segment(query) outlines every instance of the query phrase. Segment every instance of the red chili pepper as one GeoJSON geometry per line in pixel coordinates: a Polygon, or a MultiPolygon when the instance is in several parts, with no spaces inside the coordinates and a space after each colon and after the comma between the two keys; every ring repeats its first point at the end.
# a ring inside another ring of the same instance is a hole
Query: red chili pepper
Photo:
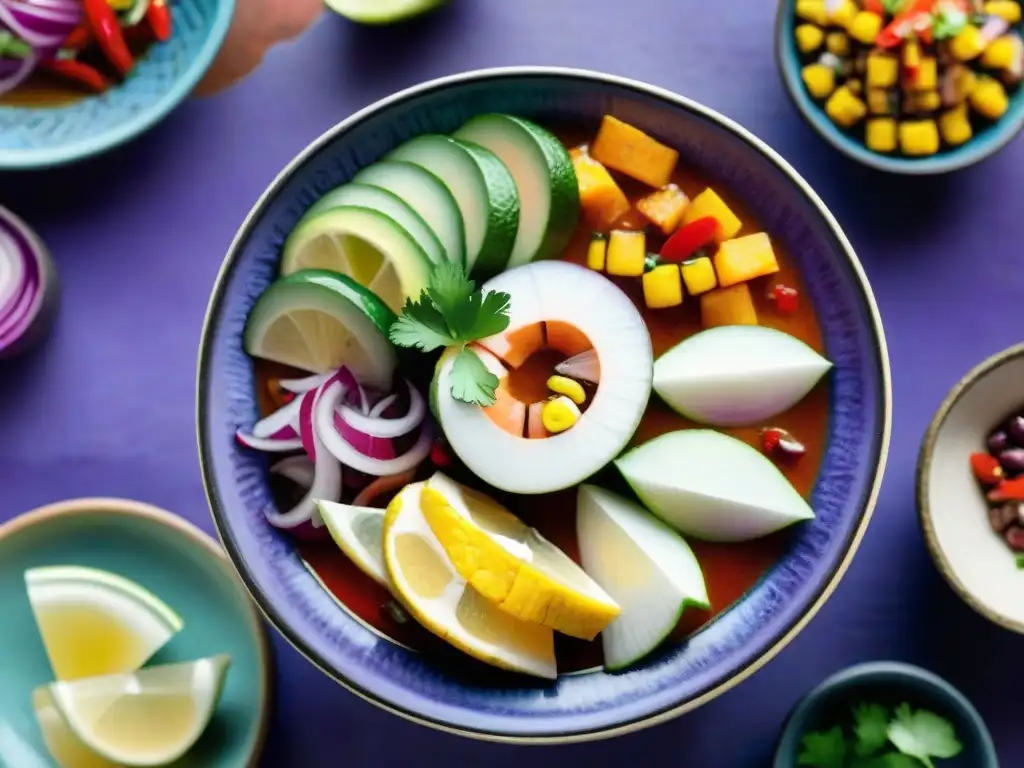
{"type": "Polygon", "coordinates": [[[799,292],[795,288],[782,284],[775,284],[769,292],[769,299],[774,302],[777,310],[783,314],[792,314],[797,311],[799,304],[799,292]]]}
{"type": "Polygon", "coordinates": [[[987,498],[990,502],[997,503],[1008,501],[1024,501],[1024,476],[1011,479],[1005,479],[1001,481],[987,493],[987,498]]]}
{"type": "Polygon", "coordinates": [[[885,17],[885,9],[882,0],[864,0],[862,4],[863,10],[885,17]]]}
{"type": "Polygon", "coordinates": [[[172,32],[172,19],[171,14],[166,4],[165,0],[151,0],[146,13],[145,18],[154,36],[157,40],[162,42],[170,39],[172,32]]]}
{"type": "Polygon", "coordinates": [[[431,448],[430,457],[431,460],[434,465],[442,468],[447,466],[452,462],[442,442],[438,440],[434,442],[431,448]]]}
{"type": "Polygon", "coordinates": [[[674,233],[664,244],[659,254],[662,260],[679,263],[687,260],[701,248],[710,243],[717,237],[720,229],[719,222],[713,217],[702,217],[686,225],[674,233]]]}
{"type": "Polygon", "coordinates": [[[127,43],[148,44],[153,42],[155,38],[154,34],[150,26],[145,23],[140,23],[133,26],[121,29],[127,43]]]}
{"type": "Polygon", "coordinates": [[[974,475],[981,484],[987,486],[992,486],[997,484],[1005,478],[1005,474],[997,459],[988,453],[978,452],[971,454],[969,458],[971,468],[974,475]]]}
{"type": "Polygon", "coordinates": [[[127,75],[133,67],[134,61],[115,13],[106,0],[83,0],[83,7],[88,21],[98,42],[106,57],[122,76],[127,75]]]}
{"type": "Polygon", "coordinates": [[[100,72],[90,65],[71,59],[53,59],[40,61],[38,65],[40,69],[81,85],[94,93],[102,93],[109,89],[112,83],[100,72]]]}
{"type": "Polygon", "coordinates": [[[880,48],[890,48],[900,44],[910,32],[926,33],[930,34],[930,27],[931,19],[937,0],[911,0],[908,6],[898,14],[894,18],[879,34],[876,38],[875,45],[880,48]]]}
{"type": "Polygon", "coordinates": [[[77,51],[81,51],[95,40],[91,29],[87,24],[83,23],[76,27],[67,37],[61,45],[62,48],[77,51]]]}

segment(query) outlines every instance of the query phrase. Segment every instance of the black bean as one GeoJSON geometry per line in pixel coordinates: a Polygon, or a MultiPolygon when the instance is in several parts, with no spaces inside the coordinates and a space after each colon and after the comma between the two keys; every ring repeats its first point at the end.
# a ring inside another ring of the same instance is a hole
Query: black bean
{"type": "Polygon", "coordinates": [[[1015,476],[1024,473],[1024,448],[1009,448],[999,453],[997,457],[1005,473],[1010,476],[1015,476]]]}
{"type": "Polygon", "coordinates": [[[990,524],[994,531],[1001,534],[1005,532],[1012,525],[1019,525],[1024,524],[1024,520],[1021,519],[1022,507],[1021,502],[1008,502],[999,506],[990,508],[988,511],[990,524]]]}
{"type": "Polygon", "coordinates": [[[1005,427],[1009,440],[1016,446],[1024,447],[1024,416],[1017,415],[1008,420],[1005,427]]]}
{"type": "Polygon", "coordinates": [[[1006,542],[1014,552],[1024,552],[1024,527],[1017,525],[1012,525],[1004,534],[1006,542]]]}
{"type": "Polygon", "coordinates": [[[992,455],[997,455],[1004,450],[1009,447],[1009,440],[1005,431],[1001,430],[996,430],[989,435],[986,442],[988,450],[992,455]]]}

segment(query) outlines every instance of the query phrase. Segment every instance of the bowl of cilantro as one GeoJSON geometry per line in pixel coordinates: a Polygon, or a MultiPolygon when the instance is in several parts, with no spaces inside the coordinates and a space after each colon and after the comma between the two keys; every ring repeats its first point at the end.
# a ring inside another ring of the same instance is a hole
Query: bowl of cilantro
{"type": "Polygon", "coordinates": [[[812,768],[998,768],[999,764],[992,738],[979,714],[967,698],[949,683],[931,672],[912,665],[896,662],[871,662],[852,666],[829,677],[800,700],[787,719],[775,755],[773,768],[808,766],[812,768]]]}

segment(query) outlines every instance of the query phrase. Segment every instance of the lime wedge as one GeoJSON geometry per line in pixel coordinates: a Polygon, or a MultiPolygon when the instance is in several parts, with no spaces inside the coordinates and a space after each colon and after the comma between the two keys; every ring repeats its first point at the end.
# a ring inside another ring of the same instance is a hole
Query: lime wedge
{"type": "Polygon", "coordinates": [[[382,544],[382,534],[385,510],[377,508],[350,505],[320,500],[317,504],[320,513],[334,541],[361,571],[381,585],[390,588],[383,557],[382,544]]]}
{"type": "MultiPolygon", "coordinates": [[[[110,675],[68,682],[52,683],[33,695],[38,710],[47,693],[62,722],[82,745],[99,757],[117,764],[129,766],[157,766],[173,762],[187,752],[204,732],[218,703],[230,662],[230,656],[219,655],[196,661],[145,668],[135,673],[110,675]]],[[[46,742],[56,742],[59,736],[52,730],[46,742]]]]}
{"type": "Polygon", "coordinates": [[[25,574],[28,597],[55,676],[59,681],[135,671],[184,627],[182,619],[157,597],[143,587],[118,575],[96,569],[76,566],[49,566],[27,570],[25,574]]]}
{"type": "Polygon", "coordinates": [[[326,5],[335,12],[357,23],[379,25],[394,23],[419,15],[444,4],[447,0],[326,0],[326,5]]]}

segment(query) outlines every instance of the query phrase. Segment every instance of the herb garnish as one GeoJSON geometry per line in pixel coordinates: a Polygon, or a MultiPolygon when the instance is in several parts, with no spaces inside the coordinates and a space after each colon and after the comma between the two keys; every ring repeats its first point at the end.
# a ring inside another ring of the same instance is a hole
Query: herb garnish
{"type": "Polygon", "coordinates": [[[417,348],[426,353],[443,347],[459,349],[451,369],[451,394],[456,400],[487,407],[496,401],[495,390],[499,383],[498,378],[488,370],[478,356],[466,348],[466,344],[504,331],[509,325],[510,294],[495,291],[481,292],[458,264],[445,262],[435,266],[430,275],[428,285],[417,300],[407,299],[401,315],[390,329],[390,340],[398,346],[417,348]]]}
{"type": "Polygon", "coordinates": [[[862,703],[853,708],[852,736],[847,735],[842,725],[836,725],[829,730],[808,732],[803,735],[796,765],[817,768],[936,768],[933,758],[952,758],[963,750],[951,722],[928,710],[912,710],[909,704],[903,703],[892,712],[882,705],[871,703],[862,703]]]}

